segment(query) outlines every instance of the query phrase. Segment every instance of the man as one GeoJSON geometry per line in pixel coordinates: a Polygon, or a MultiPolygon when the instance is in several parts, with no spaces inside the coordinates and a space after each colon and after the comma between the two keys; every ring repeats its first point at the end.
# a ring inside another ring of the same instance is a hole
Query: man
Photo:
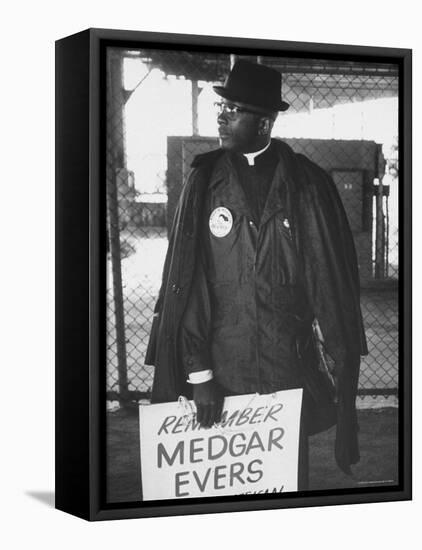
{"type": "Polygon", "coordinates": [[[183,189],[173,225],[146,361],[156,366],[152,397],[153,402],[174,401],[180,394],[192,396],[197,408],[197,418],[204,427],[219,421],[224,395],[267,393],[298,387],[304,389],[300,452],[301,468],[306,470],[307,436],[337,424],[335,456],[340,467],[347,472],[359,459],[355,402],[361,354],[367,353],[359,301],[359,280],[353,239],[336,188],[327,174],[304,156],[296,154],[282,141],[271,139],[272,127],[279,111],[284,111],[290,106],[281,99],[281,74],[273,69],[244,61],[237,61],[223,86],[215,86],[214,90],[222,99],[217,103],[220,149],[195,157],[192,171],[183,189]],[[331,369],[321,352],[321,342],[335,366],[331,369]]]}

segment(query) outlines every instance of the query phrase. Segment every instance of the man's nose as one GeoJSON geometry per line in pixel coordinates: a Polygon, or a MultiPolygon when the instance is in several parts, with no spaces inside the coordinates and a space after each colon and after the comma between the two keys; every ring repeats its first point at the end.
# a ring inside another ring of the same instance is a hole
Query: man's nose
{"type": "Polygon", "coordinates": [[[224,112],[226,111],[222,111],[218,113],[217,117],[217,121],[219,124],[223,123],[227,123],[227,114],[224,112]]]}

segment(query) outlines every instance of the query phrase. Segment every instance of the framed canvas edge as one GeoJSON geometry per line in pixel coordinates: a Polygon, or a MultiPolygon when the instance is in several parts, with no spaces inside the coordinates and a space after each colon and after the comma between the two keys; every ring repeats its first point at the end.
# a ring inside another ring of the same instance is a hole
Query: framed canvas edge
{"type": "Polygon", "coordinates": [[[130,30],[92,28],[88,30],[94,40],[114,41],[116,45],[120,41],[127,42],[139,42],[158,45],[184,46],[220,48],[226,50],[237,48],[244,49],[275,50],[290,53],[298,52],[307,54],[344,57],[351,55],[355,57],[362,55],[366,57],[372,56],[404,58],[411,55],[412,49],[402,48],[344,44],[321,43],[301,41],[289,41],[278,39],[244,38],[246,37],[201,35],[130,30]]]}
{"type": "MultiPolygon", "coordinates": [[[[89,359],[89,368],[85,374],[90,402],[84,403],[89,411],[89,438],[83,442],[88,473],[88,503],[84,503],[79,514],[63,506],[59,508],[89,520],[101,520],[271,509],[408,500],[412,499],[411,418],[411,171],[411,122],[412,110],[411,73],[412,53],[410,49],[382,48],[363,46],[332,45],[252,39],[216,37],[99,29],[89,29],[89,60],[89,160],[86,166],[87,182],[89,186],[89,257],[86,271],[89,275],[89,291],[86,297],[89,311],[89,348],[86,352],[89,359]],[[202,502],[149,503],[105,504],[105,386],[101,384],[101,366],[105,351],[104,338],[105,307],[101,289],[105,288],[105,270],[101,257],[105,258],[105,229],[102,225],[104,202],[100,200],[100,190],[103,177],[101,162],[101,141],[104,136],[104,122],[101,118],[101,99],[104,74],[101,74],[101,51],[104,46],[124,42],[153,43],[190,45],[194,50],[196,46],[216,46],[224,38],[224,49],[243,48],[296,52],[305,51],[320,55],[383,57],[396,60],[401,69],[401,76],[399,100],[400,110],[400,174],[404,183],[402,191],[400,255],[401,253],[400,304],[401,337],[400,344],[401,365],[399,384],[400,407],[399,428],[401,450],[399,464],[401,479],[397,489],[381,488],[340,491],[313,491],[309,494],[271,498],[255,498],[217,502],[212,499],[197,499],[202,502]]],[[[74,432],[70,438],[75,440],[80,426],[68,426],[74,432]]],[[[56,365],[59,372],[62,366],[56,365]]]]}

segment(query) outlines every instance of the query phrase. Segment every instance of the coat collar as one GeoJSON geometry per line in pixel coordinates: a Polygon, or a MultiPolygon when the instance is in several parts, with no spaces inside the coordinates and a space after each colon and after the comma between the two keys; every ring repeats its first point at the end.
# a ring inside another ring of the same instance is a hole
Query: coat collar
{"type": "MultiPolygon", "coordinates": [[[[294,153],[288,145],[281,141],[276,139],[272,139],[271,144],[273,154],[277,155],[278,160],[274,174],[260,222],[261,225],[267,222],[276,214],[281,211],[289,212],[292,206],[292,201],[297,192],[296,166],[294,153]]],[[[212,171],[208,185],[210,190],[219,185],[240,185],[236,177],[236,171],[233,162],[232,154],[224,151],[218,158],[212,171]]],[[[249,212],[249,207],[242,189],[237,195],[240,201],[239,205],[243,211],[249,212]]]]}

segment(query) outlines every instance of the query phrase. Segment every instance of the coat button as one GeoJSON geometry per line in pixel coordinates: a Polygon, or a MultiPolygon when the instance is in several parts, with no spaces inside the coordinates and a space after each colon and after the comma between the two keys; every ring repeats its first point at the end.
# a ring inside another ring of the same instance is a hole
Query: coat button
{"type": "Polygon", "coordinates": [[[251,219],[249,222],[250,227],[254,227],[255,225],[253,221],[251,219]]]}
{"type": "Polygon", "coordinates": [[[176,293],[174,294],[179,294],[181,291],[181,287],[177,286],[179,285],[173,284],[172,287],[172,292],[176,293]]]}

